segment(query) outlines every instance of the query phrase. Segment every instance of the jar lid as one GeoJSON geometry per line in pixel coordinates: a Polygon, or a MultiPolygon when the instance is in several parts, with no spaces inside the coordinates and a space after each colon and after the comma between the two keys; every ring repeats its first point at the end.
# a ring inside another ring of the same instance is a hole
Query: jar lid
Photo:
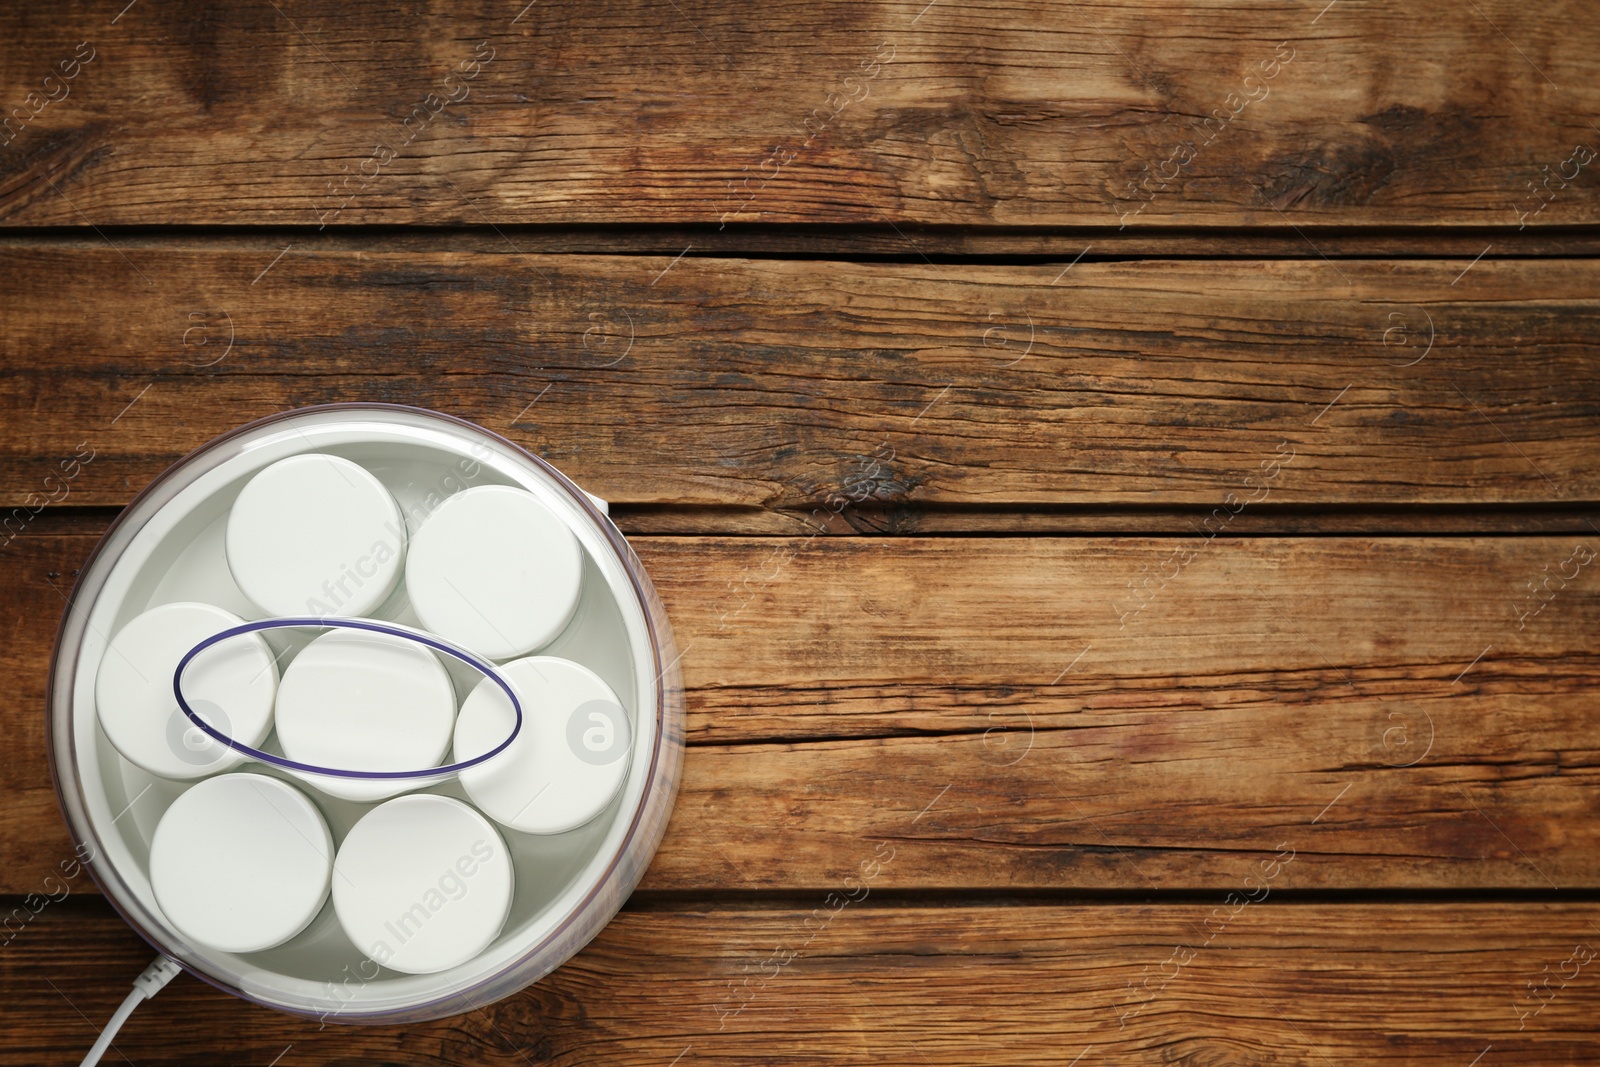
{"type": "Polygon", "coordinates": [[[424,974],[446,970],[475,958],[498,937],[509,913],[515,876],[505,843],[493,825],[471,807],[452,798],[431,794],[412,794],[387,801],[368,812],[350,829],[335,859],[332,896],[339,922],[356,947],[378,965],[403,973],[424,974]]]}
{"type": "Polygon", "coordinates": [[[400,508],[386,487],[369,470],[341,457],[314,452],[285,458],[257,472],[238,494],[228,517],[225,542],[228,567],[241,591],[268,615],[362,616],[379,606],[395,588],[404,562],[406,533],[400,508]]]}
{"type": "Polygon", "coordinates": [[[320,812],[303,793],[279,779],[252,773],[225,774],[193,785],[173,802],[158,824],[150,848],[150,881],[158,906],[179,931],[203,945],[226,952],[254,952],[280,945],[304,930],[327,901],[334,851],[332,836],[320,812]]]}
{"type": "MultiPolygon", "coordinates": [[[[523,729],[502,754],[460,773],[460,783],[474,803],[500,824],[527,833],[552,834],[571,830],[595,818],[615,796],[627,773],[632,732],[629,718],[611,688],[591,670],[573,661],[552,657],[531,657],[504,664],[499,671],[517,693],[525,712],[523,729]]],[[[464,701],[456,723],[454,757],[464,761],[486,752],[505,738],[515,718],[510,701],[501,688],[486,679],[464,701]]]]}
{"type": "MultiPolygon", "coordinates": [[[[199,778],[236,765],[245,758],[208,736],[183,714],[174,697],[173,680],[177,664],[192,647],[212,634],[242,623],[242,619],[214,605],[179,601],[156,607],[134,618],[115,635],[102,658],[96,675],[95,700],[99,721],[111,743],[126,759],[152,774],[175,779],[199,778]]],[[[278,672],[271,649],[259,635],[248,635],[207,649],[188,664],[183,687],[192,708],[221,732],[254,747],[270,732],[278,672]]]]}
{"type": "Polygon", "coordinates": [[[430,515],[413,538],[406,562],[406,585],[411,604],[426,629],[497,661],[524,655],[549,643],[564,629],[576,610],[581,589],[584,554],[570,528],[532,493],[508,486],[479,486],[450,496],[430,515]]]}
{"type": "MultiPolygon", "coordinates": [[[[298,653],[286,669],[278,688],[275,717],[278,740],[288,758],[317,766],[369,771],[400,771],[440,764],[451,743],[456,711],[455,694],[448,672],[435,654],[420,643],[381,633],[339,628],[319,636],[298,653]]],[[[305,775],[304,779],[330,795],[357,801],[383,799],[430,783],[426,780],[378,780],[305,775]]]]}

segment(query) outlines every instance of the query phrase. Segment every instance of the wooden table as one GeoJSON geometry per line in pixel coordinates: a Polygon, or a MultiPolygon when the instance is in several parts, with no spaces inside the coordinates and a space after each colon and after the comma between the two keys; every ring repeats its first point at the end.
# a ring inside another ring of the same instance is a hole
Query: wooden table
{"type": "Polygon", "coordinates": [[[663,591],[684,655],[690,746],[674,820],[643,886],[601,937],[557,973],[506,1002],[429,1026],[320,1029],[181,978],[133,1017],[107,1063],[580,1064],[815,1063],[1558,1064],[1600,1059],[1600,704],[1595,696],[1600,415],[1600,127],[1594,7],[1492,0],[1293,4],[836,2],[390,5],[110,3],[0,12],[0,353],[4,753],[0,872],[6,910],[0,1062],[76,1063],[150,954],[83,878],[46,882],[71,852],[44,760],[46,660],[75,573],[116,511],[170,462],[238,423],[305,404],[372,399],[436,407],[513,437],[606,499],[663,591]]]}

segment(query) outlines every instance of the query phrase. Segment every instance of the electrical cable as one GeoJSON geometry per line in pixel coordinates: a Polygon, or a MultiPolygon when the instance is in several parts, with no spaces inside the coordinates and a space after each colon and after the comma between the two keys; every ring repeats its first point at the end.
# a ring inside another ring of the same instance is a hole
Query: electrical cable
{"type": "Polygon", "coordinates": [[[93,1067],[99,1062],[120,1029],[137,1006],[157,993],[181,971],[176,962],[163,955],[158,957],[135,979],[132,990],[115,1012],[81,1063],[80,1067],[93,1067]]]}

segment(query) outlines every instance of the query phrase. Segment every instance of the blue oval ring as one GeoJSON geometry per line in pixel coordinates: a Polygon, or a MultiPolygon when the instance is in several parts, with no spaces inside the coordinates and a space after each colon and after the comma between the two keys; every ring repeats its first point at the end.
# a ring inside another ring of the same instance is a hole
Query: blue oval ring
{"type": "Polygon", "coordinates": [[[341,778],[391,780],[430,777],[445,777],[483,763],[504,751],[519,735],[525,719],[522,706],[514,690],[493,664],[467,651],[430,635],[408,628],[365,619],[304,617],[283,617],[245,623],[216,633],[198,643],[181,658],[174,672],[173,689],[179,707],[190,720],[210,737],[229,748],[262,762],[292,770],[341,778]],[[233,739],[201,719],[188,703],[182,691],[182,679],[185,669],[197,655],[218,643],[243,634],[273,629],[304,627],[356,629],[395,636],[421,644],[465,663],[496,683],[510,699],[515,717],[514,729],[503,742],[484,754],[462,762],[410,771],[361,771],[322,767],[296,761],[251,747],[233,739]]]}

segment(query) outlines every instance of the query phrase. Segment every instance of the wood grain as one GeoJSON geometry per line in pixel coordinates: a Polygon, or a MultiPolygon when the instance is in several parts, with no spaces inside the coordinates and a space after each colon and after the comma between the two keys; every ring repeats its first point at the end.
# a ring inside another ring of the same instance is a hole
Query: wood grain
{"type": "MultiPolygon", "coordinates": [[[[135,1013],[116,1049],[137,1064],[309,1064],[660,1065],[706,1063],[1276,1064],[1356,1063],[1465,1065],[1492,1046],[1493,1063],[1555,1065],[1593,1062],[1600,981],[1591,959],[1600,936],[1597,905],[1278,905],[1270,893],[1221,922],[1215,905],[904,907],[878,904],[869,889],[861,903],[788,909],[626,910],[568,965],[519,995],[458,1018],[406,1027],[351,1028],[298,1019],[244,1004],[184,975],[135,1013]]],[[[67,899],[35,916],[0,956],[0,993],[31,1026],[6,1030],[0,1064],[75,1064],[151,952],[101,902],[67,899]]]]}
{"type": "Polygon", "coordinates": [[[1600,291],[1600,22],[1577,0],[1295,4],[783,3],[759,11],[721,0],[625,0],[597,5],[115,2],[0,8],[0,796],[0,1064],[75,1064],[151,954],[82,875],[40,909],[69,846],[46,769],[44,694],[51,637],[78,569],[113,513],[180,455],[244,421],[306,404],[371,399],[440,408],[509,435],[611,501],[668,603],[689,688],[689,750],[674,820],[641,889],[589,949],[531,990],[456,1019],[399,1028],[327,1028],[244,1004],[188,976],[137,1012],[106,1063],[639,1065],[720,1063],[1585,1065],[1600,1059],[1600,722],[1593,551],[1600,551],[1600,380],[1594,358],[1600,291]]]}
{"type": "Polygon", "coordinates": [[[1583,117],[1599,111],[1593,57],[1600,32],[1576,1],[1528,8],[1508,0],[1410,5],[1302,4],[1262,10],[1151,0],[1121,7],[1036,4],[782,3],[759,21],[733,2],[633,3],[525,10],[480,1],[396,17],[388,5],[243,4],[219,11],[189,3],[55,14],[9,9],[0,28],[4,104],[13,121],[0,157],[0,219],[13,224],[357,224],[911,222],[974,226],[1318,225],[1531,226],[1596,222],[1600,200],[1572,149],[1596,136],[1583,117]]]}
{"type": "Polygon", "coordinates": [[[707,256],[895,262],[1067,262],[1082,254],[1084,264],[1124,258],[1282,259],[1315,260],[1436,258],[1457,261],[1458,271],[1483,253],[1486,260],[1513,257],[1587,257],[1600,253],[1600,231],[1589,225],[1530,225],[1524,228],[1395,226],[1307,230],[1290,223],[1241,227],[1130,227],[1109,231],[1094,227],[975,227],[904,224],[650,224],[637,226],[520,224],[444,226],[251,226],[245,231],[221,227],[47,227],[13,226],[0,222],[0,248],[50,246],[104,251],[107,239],[161,248],[231,247],[246,233],[261,246],[279,249],[292,243],[299,252],[382,251],[504,253],[509,243],[525,255],[651,255],[673,257],[690,247],[690,258],[707,256]]]}
{"type": "Polygon", "coordinates": [[[281,247],[142,248],[127,240],[116,248],[12,247],[0,269],[11,302],[0,346],[0,499],[13,508],[49,496],[50,476],[82,447],[95,456],[70,487],[70,504],[119,505],[180,455],[242,422],[291,407],[352,399],[435,406],[512,436],[621,508],[657,509],[654,530],[787,533],[980,529],[988,512],[1013,530],[1090,515],[1180,511],[1164,528],[1188,530],[1234,494],[1253,497],[1240,529],[1284,508],[1583,508],[1600,496],[1600,376],[1593,373],[1600,267],[1590,261],[1135,262],[978,266],[641,257],[534,257],[467,252],[287,252],[281,247]],[[1285,448],[1297,455],[1262,497],[1245,482],[1285,448]],[[685,523],[678,509],[725,509],[685,523]]]}
{"type": "MultiPolygon", "coordinates": [[[[1172,581],[1142,585],[1184,543],[1170,538],[638,538],[635,543],[669,607],[689,693],[691,746],[673,823],[645,883],[652,890],[785,890],[826,888],[851,872],[863,841],[890,840],[902,851],[882,886],[894,889],[1184,890],[1229,888],[1283,842],[1298,850],[1293,886],[1300,889],[1421,888],[1568,890],[1600,887],[1600,724],[1592,634],[1600,599],[1575,550],[1600,543],[1571,538],[1223,539],[1202,545],[1172,581]],[[1543,589],[1553,600],[1518,625],[1528,583],[1559,572],[1567,559],[1578,576],[1543,589]]],[[[65,589],[93,543],[86,534],[51,534],[49,514],[0,552],[0,618],[8,620],[0,668],[12,680],[0,702],[11,739],[0,769],[11,817],[0,831],[0,890],[32,892],[70,849],[46,776],[43,705],[48,651],[65,589]]]]}

